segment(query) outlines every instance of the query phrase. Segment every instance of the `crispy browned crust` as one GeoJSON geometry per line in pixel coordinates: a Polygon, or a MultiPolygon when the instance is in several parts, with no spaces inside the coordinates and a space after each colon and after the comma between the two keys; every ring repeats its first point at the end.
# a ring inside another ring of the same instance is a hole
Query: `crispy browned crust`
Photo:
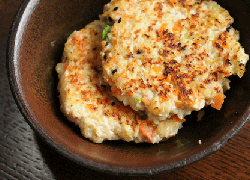
{"type": "Polygon", "coordinates": [[[249,58],[239,43],[239,33],[232,28],[229,30],[230,25],[233,23],[233,19],[226,10],[221,7],[214,1],[186,0],[154,1],[150,0],[136,1],[137,0],[127,1],[114,0],[104,7],[104,14],[100,17],[105,18],[111,17],[114,22],[111,32],[106,40],[108,46],[104,43],[102,54],[103,58],[104,79],[109,84],[114,95],[126,105],[130,105],[134,109],[148,112],[149,117],[163,119],[176,114],[181,118],[195,110],[199,110],[206,105],[210,105],[218,93],[222,93],[229,88],[229,83],[228,76],[235,75],[242,77],[245,70],[245,65],[249,58]]]}

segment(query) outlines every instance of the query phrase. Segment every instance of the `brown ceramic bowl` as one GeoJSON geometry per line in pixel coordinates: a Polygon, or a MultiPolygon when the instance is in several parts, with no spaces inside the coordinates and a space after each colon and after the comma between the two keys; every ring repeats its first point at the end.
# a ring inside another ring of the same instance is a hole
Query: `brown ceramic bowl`
{"type": "MultiPolygon", "coordinates": [[[[16,101],[24,117],[29,123],[41,136],[45,141],[61,153],[70,159],[84,166],[104,172],[110,172],[116,174],[150,174],[169,170],[190,164],[216,151],[238,132],[247,121],[249,116],[250,88],[250,71],[249,62],[247,65],[247,70],[243,78],[232,77],[231,90],[225,93],[227,97],[221,111],[217,111],[209,107],[205,108],[205,115],[201,121],[197,122],[197,113],[194,113],[188,117],[182,128],[176,136],[162,143],[153,145],[149,144],[142,144],[128,143],[120,141],[105,142],[102,144],[95,144],[81,136],[79,129],[72,123],[68,122],[60,111],[59,106],[58,94],[56,88],[58,79],[54,68],[57,62],[60,62],[64,44],[67,38],[73,30],[80,29],[93,20],[98,18],[98,14],[102,13],[102,7],[109,1],[75,0],[45,0],[41,1],[33,0],[24,0],[17,14],[12,27],[8,47],[8,61],[7,61],[10,84],[16,101]],[[200,139],[203,144],[198,144],[200,139]]],[[[225,7],[235,19],[234,27],[241,32],[241,42],[248,54],[250,53],[250,0],[218,0],[218,3],[225,7]]]]}

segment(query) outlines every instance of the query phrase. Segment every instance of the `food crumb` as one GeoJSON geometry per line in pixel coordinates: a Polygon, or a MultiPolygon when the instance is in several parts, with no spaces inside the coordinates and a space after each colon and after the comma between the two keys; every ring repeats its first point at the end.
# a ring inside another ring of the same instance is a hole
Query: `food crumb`
{"type": "Polygon", "coordinates": [[[201,121],[202,117],[205,115],[205,111],[204,110],[200,110],[202,111],[199,111],[197,117],[197,121],[201,121]]]}
{"type": "Polygon", "coordinates": [[[201,144],[202,144],[201,140],[199,140],[198,143],[201,144]]]}
{"type": "Polygon", "coordinates": [[[54,47],[56,42],[56,40],[55,40],[51,42],[51,46],[54,47]]]}

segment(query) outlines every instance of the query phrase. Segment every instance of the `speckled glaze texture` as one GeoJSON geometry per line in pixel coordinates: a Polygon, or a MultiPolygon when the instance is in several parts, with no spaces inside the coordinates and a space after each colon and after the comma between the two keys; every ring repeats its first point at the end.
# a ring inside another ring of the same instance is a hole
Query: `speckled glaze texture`
{"type": "MultiPolygon", "coordinates": [[[[103,5],[109,1],[73,0],[45,0],[41,1],[35,0],[25,0],[22,4],[13,23],[8,44],[8,57],[7,64],[9,79],[12,91],[16,101],[23,115],[29,123],[41,136],[46,142],[70,159],[86,167],[115,174],[127,174],[132,175],[147,174],[151,174],[174,169],[194,162],[216,151],[238,132],[247,121],[249,117],[250,87],[250,68],[249,62],[246,67],[247,71],[242,79],[235,77],[231,77],[231,90],[225,93],[227,97],[220,112],[210,108],[205,108],[205,115],[201,121],[197,122],[197,113],[195,112],[190,115],[177,136],[159,144],[142,144],[128,143],[120,141],[108,142],[101,144],[95,144],[86,139],[81,136],[80,131],[73,123],[68,122],[60,111],[58,95],[56,88],[58,79],[55,70],[55,65],[59,62],[63,51],[63,47],[67,37],[75,30],[81,29],[88,23],[97,18],[102,11],[103,5]]],[[[250,23],[248,23],[250,18],[250,1],[244,0],[217,0],[222,7],[226,8],[235,19],[234,27],[241,32],[241,43],[249,55],[250,52],[250,32],[250,23]]]]}

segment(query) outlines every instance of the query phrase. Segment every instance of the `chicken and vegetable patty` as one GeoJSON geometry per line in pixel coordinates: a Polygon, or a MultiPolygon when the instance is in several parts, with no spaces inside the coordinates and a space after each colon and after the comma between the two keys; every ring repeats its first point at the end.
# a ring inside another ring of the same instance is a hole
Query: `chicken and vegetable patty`
{"type": "Polygon", "coordinates": [[[102,76],[102,61],[100,53],[102,47],[101,43],[102,39],[102,31],[107,22],[98,20],[91,23],[81,30],[72,33],[66,42],[61,63],[56,66],[59,78],[58,90],[60,93],[61,110],[69,120],[79,126],[84,137],[91,139],[94,143],[100,143],[106,140],[117,140],[121,139],[127,141],[157,143],[175,135],[182,124],[183,120],[180,120],[176,115],[167,120],[158,122],[151,119],[143,120],[139,114],[135,113],[130,107],[126,107],[114,97],[112,96],[110,88],[107,83],[104,82],[102,76]]]}
{"type": "Polygon", "coordinates": [[[109,21],[104,30],[103,37],[106,40],[102,43],[103,47],[101,54],[103,65],[103,73],[104,81],[110,85],[113,95],[120,101],[126,105],[130,105],[135,111],[145,111],[149,119],[160,120],[164,120],[175,115],[182,119],[193,111],[197,111],[203,108],[204,106],[209,105],[219,110],[225,98],[224,91],[230,88],[228,76],[235,75],[242,77],[245,70],[245,66],[249,57],[244,51],[239,42],[239,32],[230,26],[234,21],[229,12],[213,1],[207,0],[132,0],[128,1],[118,0],[112,0],[109,4],[105,5],[104,12],[100,17],[104,20],[109,21]]]}

